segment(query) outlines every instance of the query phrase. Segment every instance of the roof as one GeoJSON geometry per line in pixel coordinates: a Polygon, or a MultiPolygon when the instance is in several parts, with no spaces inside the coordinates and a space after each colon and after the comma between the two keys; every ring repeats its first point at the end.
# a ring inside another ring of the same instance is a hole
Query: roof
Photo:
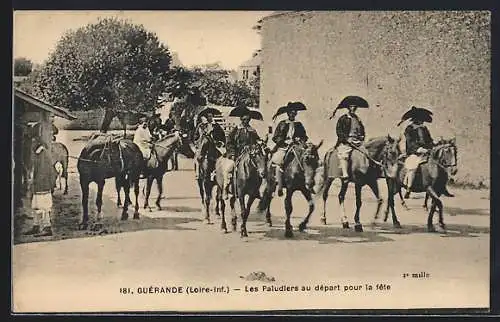
{"type": "Polygon", "coordinates": [[[260,53],[261,52],[257,52],[254,56],[240,65],[239,67],[251,67],[260,66],[262,61],[260,53]]]}
{"type": "Polygon", "coordinates": [[[78,118],[71,114],[65,109],[52,105],[41,100],[15,87],[15,96],[35,106],[48,112],[52,113],[56,116],[64,118],[69,120],[73,120],[78,118]]]}

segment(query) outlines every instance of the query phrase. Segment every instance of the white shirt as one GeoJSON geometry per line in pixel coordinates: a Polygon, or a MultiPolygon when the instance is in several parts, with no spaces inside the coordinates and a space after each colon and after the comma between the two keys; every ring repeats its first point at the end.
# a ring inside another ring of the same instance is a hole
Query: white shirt
{"type": "Polygon", "coordinates": [[[133,142],[137,144],[140,148],[147,148],[148,146],[149,141],[151,141],[152,137],[150,132],[148,128],[147,127],[145,128],[144,129],[142,125],[140,125],[135,132],[133,142]]]}

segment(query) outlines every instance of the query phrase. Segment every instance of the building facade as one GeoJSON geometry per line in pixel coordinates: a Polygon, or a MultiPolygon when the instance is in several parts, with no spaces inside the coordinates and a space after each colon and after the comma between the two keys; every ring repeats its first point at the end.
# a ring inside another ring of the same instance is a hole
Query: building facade
{"type": "Polygon", "coordinates": [[[383,135],[398,135],[404,130],[396,126],[403,113],[413,105],[429,108],[434,112],[434,121],[429,127],[434,137],[456,137],[458,148],[458,162],[459,170],[456,179],[465,183],[489,186],[490,168],[490,16],[489,12],[466,12],[438,11],[420,12],[331,11],[327,12],[288,12],[271,15],[260,21],[258,26],[262,35],[260,104],[266,120],[270,120],[275,110],[290,101],[303,101],[309,109],[299,115],[313,140],[325,139],[330,147],[336,141],[335,124],[343,111],[339,111],[333,120],[328,119],[336,105],[347,95],[359,95],[365,97],[370,104],[370,108],[359,112],[365,124],[368,138],[383,135]]]}
{"type": "Polygon", "coordinates": [[[254,53],[250,59],[241,64],[238,68],[237,73],[237,77],[238,81],[242,81],[249,85],[253,79],[255,79],[260,72],[261,60],[261,51],[259,50],[254,53]]]}

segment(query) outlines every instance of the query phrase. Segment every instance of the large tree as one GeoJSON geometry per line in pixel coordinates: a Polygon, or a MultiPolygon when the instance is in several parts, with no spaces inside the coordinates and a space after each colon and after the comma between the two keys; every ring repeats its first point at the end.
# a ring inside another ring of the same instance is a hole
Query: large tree
{"type": "Polygon", "coordinates": [[[56,105],[65,107],[71,110],[89,110],[99,108],[110,110],[147,111],[154,109],[158,97],[164,90],[167,82],[171,76],[170,68],[171,56],[168,49],[160,42],[155,34],[146,30],[142,25],[136,25],[127,21],[111,18],[107,18],[78,29],[69,31],[59,40],[54,51],[43,65],[33,82],[33,91],[39,96],[56,105]]]}

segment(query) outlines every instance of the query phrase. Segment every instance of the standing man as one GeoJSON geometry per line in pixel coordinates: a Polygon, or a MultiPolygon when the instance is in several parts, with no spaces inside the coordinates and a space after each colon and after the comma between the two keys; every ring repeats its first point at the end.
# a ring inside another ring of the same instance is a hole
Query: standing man
{"type": "Polygon", "coordinates": [[[31,229],[24,234],[28,235],[31,234],[37,237],[48,236],[52,236],[51,218],[52,206],[52,193],[54,173],[55,170],[52,165],[52,161],[50,157],[48,147],[37,138],[35,141],[34,162],[33,183],[33,194],[31,207],[34,211],[34,216],[33,225],[31,229]]]}
{"type": "Polygon", "coordinates": [[[340,165],[342,172],[342,176],[341,180],[345,181],[349,179],[349,171],[348,173],[350,155],[354,147],[363,151],[363,145],[365,138],[365,129],[363,123],[356,113],[356,111],[359,107],[364,108],[368,108],[368,103],[363,98],[356,96],[348,96],[342,100],[337,109],[343,108],[347,108],[348,112],[341,116],[337,122],[336,128],[337,142],[335,146],[336,147],[340,165]]]}
{"type": "Polygon", "coordinates": [[[285,156],[290,146],[294,142],[300,142],[305,143],[308,139],[305,128],[301,122],[295,120],[299,110],[307,110],[304,104],[300,102],[293,102],[295,103],[290,103],[286,106],[279,108],[273,118],[276,118],[280,114],[287,113],[288,119],[279,122],[275,130],[272,140],[276,144],[272,152],[273,154],[271,161],[275,168],[275,174],[277,185],[278,196],[283,196],[283,181],[282,177],[283,173],[283,165],[285,156]]]}

